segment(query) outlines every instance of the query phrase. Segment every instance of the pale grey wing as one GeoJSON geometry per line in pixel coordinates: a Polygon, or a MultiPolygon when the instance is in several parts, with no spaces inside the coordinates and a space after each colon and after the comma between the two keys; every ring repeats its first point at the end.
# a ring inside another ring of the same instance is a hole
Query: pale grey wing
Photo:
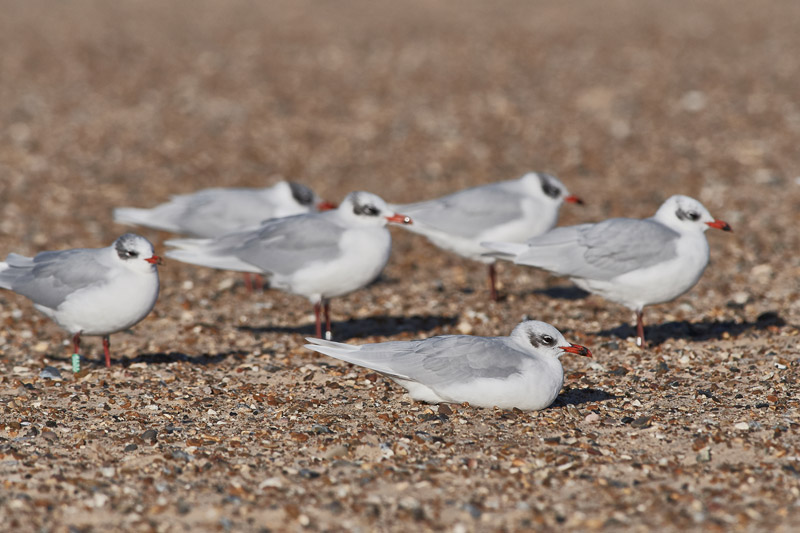
{"type": "Polygon", "coordinates": [[[592,224],[585,224],[581,225],[558,227],[548,232],[528,240],[525,244],[505,243],[486,243],[485,247],[495,251],[497,256],[504,258],[512,259],[516,264],[529,265],[548,270],[560,275],[570,275],[586,263],[585,256],[586,248],[580,243],[582,231],[591,228],[592,224]]]}
{"type": "Polygon", "coordinates": [[[36,304],[53,309],[57,308],[69,295],[92,284],[102,283],[108,277],[108,267],[99,261],[100,253],[108,253],[102,249],[75,249],[62,251],[43,252],[32,258],[11,254],[7,260],[9,268],[0,273],[0,283],[17,293],[27,297],[36,304]]]}
{"type": "MultiPolygon", "coordinates": [[[[523,214],[519,195],[496,184],[486,186],[469,189],[434,200],[400,206],[396,206],[398,212],[411,217],[415,224],[425,225],[450,234],[468,238],[475,237],[488,228],[505,224],[520,218],[523,214]]],[[[414,230],[413,224],[407,229],[414,230]]]]}
{"type": "Polygon", "coordinates": [[[349,362],[381,372],[391,377],[413,380],[434,388],[455,383],[463,383],[482,378],[504,379],[518,372],[526,355],[508,346],[503,338],[493,338],[458,335],[434,337],[422,340],[409,342],[395,341],[360,346],[357,350],[347,349],[343,350],[339,349],[325,350],[324,346],[311,348],[349,362]]]}
{"type": "Polygon", "coordinates": [[[678,233],[652,220],[617,218],[598,223],[557,228],[545,234],[528,241],[529,249],[517,257],[516,262],[541,267],[561,275],[585,279],[608,280],[630,271],[654,265],[675,258],[678,233]]]}
{"type": "Polygon", "coordinates": [[[315,262],[330,262],[342,254],[339,244],[344,229],[340,226],[332,223],[329,213],[315,213],[274,219],[266,222],[257,230],[248,233],[249,237],[246,241],[240,242],[230,252],[242,260],[257,266],[265,271],[287,275],[295,272],[305,265],[315,262]]]}
{"type": "Polygon", "coordinates": [[[260,189],[236,188],[213,188],[191,194],[175,196],[172,201],[175,207],[173,223],[181,228],[182,232],[203,237],[218,237],[245,227],[257,225],[260,221],[272,217],[273,207],[263,200],[260,189]]]}
{"type": "Polygon", "coordinates": [[[652,266],[674,259],[677,255],[677,243],[680,235],[664,225],[649,219],[641,220],[620,218],[606,221],[603,227],[596,225],[583,231],[581,241],[587,248],[585,255],[587,262],[596,268],[611,272],[623,273],[652,266]]]}

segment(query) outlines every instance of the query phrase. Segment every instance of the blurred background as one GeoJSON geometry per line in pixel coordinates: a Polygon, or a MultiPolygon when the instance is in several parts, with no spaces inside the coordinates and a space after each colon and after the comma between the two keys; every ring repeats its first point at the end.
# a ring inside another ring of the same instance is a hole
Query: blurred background
{"type": "MultiPolygon", "coordinates": [[[[305,182],[335,202],[352,189],[368,189],[398,203],[427,198],[488,181],[514,178],[531,169],[555,173],[575,192],[590,200],[579,216],[587,221],[613,215],[649,216],[668,195],[679,192],[699,197],[715,215],[736,223],[757,218],[774,231],[786,220],[770,222],[763,199],[773,209],[797,194],[800,124],[797,82],[800,77],[799,7],[796,2],[664,2],[649,1],[507,2],[495,7],[482,2],[448,2],[171,1],[53,1],[0,2],[4,15],[0,21],[0,227],[2,247],[70,246],[111,241],[122,229],[109,223],[112,205],[152,206],[173,194],[213,186],[259,186],[282,178],[305,182]]],[[[753,238],[746,248],[757,255],[772,251],[753,238]]]]}

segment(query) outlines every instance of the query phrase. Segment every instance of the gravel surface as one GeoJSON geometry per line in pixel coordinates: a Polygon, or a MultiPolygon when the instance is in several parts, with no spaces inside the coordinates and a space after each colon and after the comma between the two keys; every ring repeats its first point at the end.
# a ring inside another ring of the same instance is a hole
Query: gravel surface
{"type": "MultiPolygon", "coordinates": [[[[20,296],[0,291],[0,522],[10,531],[392,531],[423,530],[792,531],[800,527],[800,329],[800,99],[800,3],[793,0],[766,2],[612,0],[605,2],[405,2],[91,1],[0,1],[0,253],[105,246],[127,229],[111,222],[112,206],[153,206],[174,194],[211,186],[257,186],[281,179],[299,180],[335,202],[354,189],[367,189],[393,202],[409,202],[536,170],[554,173],[588,204],[562,208],[562,224],[595,221],[614,216],[648,217],[671,193],[694,195],[735,232],[708,231],[713,261],[696,287],[680,299],[645,310],[649,351],[634,347],[631,313],[534,269],[500,264],[503,300],[488,302],[484,267],[439,251],[422,238],[394,228],[394,253],[379,283],[333,302],[334,336],[353,343],[417,338],[444,333],[507,334],[524,316],[554,323],[570,341],[590,346],[596,359],[563,357],[567,383],[553,407],[533,413],[414,403],[390,380],[302,349],[303,337],[314,332],[308,301],[275,291],[250,295],[237,275],[170,262],[162,267],[162,293],[153,313],[131,331],[112,336],[112,369],[104,369],[99,338],[85,339],[90,359],[78,376],[70,372],[68,337],[20,296]]],[[[141,230],[162,252],[167,233],[141,230]]]]}

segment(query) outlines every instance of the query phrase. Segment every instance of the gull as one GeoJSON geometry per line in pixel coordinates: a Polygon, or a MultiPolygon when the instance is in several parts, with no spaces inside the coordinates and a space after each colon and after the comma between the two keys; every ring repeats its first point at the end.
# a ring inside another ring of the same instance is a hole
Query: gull
{"type": "Polygon", "coordinates": [[[564,377],[560,356],[567,353],[591,357],[591,353],[586,347],[568,342],[556,328],[545,322],[529,320],[518,324],[509,336],[485,337],[462,335],[447,335],[412,341],[394,341],[356,346],[314,338],[307,338],[307,348],[344,361],[382,373],[407,389],[412,399],[432,403],[467,403],[478,407],[531,410],[544,409],[554,401],[563,385],[564,377]]]}
{"type": "Polygon", "coordinates": [[[322,200],[307,186],[292,182],[281,181],[270,187],[264,188],[213,188],[201,190],[194,193],[173,196],[170,201],[149,209],[126,207],[116,208],[113,212],[114,220],[119,223],[143,226],[175,233],[204,238],[218,237],[235,231],[257,226],[264,220],[329,209],[336,206],[322,200]]]}
{"type": "Polygon", "coordinates": [[[161,263],[160,257],[155,254],[152,244],[145,238],[129,232],[116,239],[109,247],[94,249],[75,249],[42,252],[31,258],[12,253],[0,265],[0,287],[10,290],[31,300],[36,308],[72,335],[73,353],[79,354],[81,335],[102,336],[106,367],[110,366],[109,335],[130,328],[146,317],[154,307],[159,291],[159,279],[156,265],[161,263]]]}
{"type": "Polygon", "coordinates": [[[464,190],[439,198],[412,204],[392,205],[393,208],[410,216],[415,222],[406,229],[425,236],[437,246],[466,258],[488,264],[490,299],[497,300],[495,258],[485,255],[486,250],[479,244],[484,241],[499,241],[520,242],[548,231],[556,225],[560,208],[563,202],[583,203],[578,197],[570,194],[558,179],[548,174],[530,172],[517,179],[492,183],[464,190]]]}
{"type": "MultiPolygon", "coordinates": [[[[170,232],[204,238],[212,238],[248,228],[256,227],[264,220],[336,208],[334,204],[322,200],[307,186],[293,182],[281,181],[267,188],[210,188],[187,194],[173,196],[170,201],[150,209],[126,207],[113,209],[113,219],[119,223],[143,226],[170,232]]],[[[252,290],[254,285],[261,288],[261,278],[255,275],[255,284],[249,273],[245,273],[244,280],[248,290],[252,290]]]]}
{"type": "Polygon", "coordinates": [[[534,266],[562,276],[568,276],[578,287],[635,310],[637,322],[637,345],[644,346],[643,307],[670,301],[690,290],[701,277],[709,261],[709,247],[705,234],[709,227],[731,232],[731,228],[726,222],[713,218],[708,211],[698,200],[682,195],[675,195],[666,200],[652,217],[644,219],[616,218],[593,224],[560,227],[524,243],[488,242],[482,243],[496,257],[510,260],[517,264],[534,266]]]}
{"type": "Polygon", "coordinates": [[[166,243],[176,248],[167,252],[166,256],[184,262],[219,269],[264,274],[269,280],[270,287],[307,297],[314,306],[317,336],[321,336],[320,310],[324,310],[326,325],[326,336],[330,335],[329,300],[364,287],[376,279],[388,261],[391,245],[391,236],[386,223],[411,224],[411,218],[393,212],[379,196],[366,192],[350,192],[337,209],[269,220],[256,229],[232,233],[213,239],[183,239],[171,240],[166,243]]]}

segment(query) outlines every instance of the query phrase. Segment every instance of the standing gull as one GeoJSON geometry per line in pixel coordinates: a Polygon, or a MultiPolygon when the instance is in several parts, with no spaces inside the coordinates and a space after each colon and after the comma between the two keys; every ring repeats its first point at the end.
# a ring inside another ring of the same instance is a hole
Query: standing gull
{"type": "Polygon", "coordinates": [[[463,335],[440,336],[414,341],[396,341],[356,346],[312,338],[306,348],[382,373],[407,389],[412,399],[432,403],[448,402],[455,403],[469,402],[473,406],[492,408],[535,410],[544,409],[554,401],[562,387],[564,379],[560,356],[569,353],[591,357],[591,352],[585,347],[568,342],[555,327],[541,321],[525,321],[515,327],[510,336],[486,337],[463,335]]]}
{"type": "Polygon", "coordinates": [[[713,218],[701,203],[687,196],[675,195],[666,200],[652,217],[645,219],[616,218],[593,224],[585,224],[558,228],[524,243],[488,242],[483,243],[493,256],[544,269],[558,275],[567,276],[580,288],[626,306],[635,311],[637,322],[637,344],[643,347],[645,342],[642,312],[645,306],[670,301],[685,293],[697,283],[709,262],[709,246],[704,233],[709,227],[731,232],[728,223],[713,218]]]}
{"type": "Polygon", "coordinates": [[[220,269],[265,274],[271,287],[307,297],[314,305],[317,336],[321,336],[321,310],[325,313],[326,335],[330,337],[329,300],[364,287],[378,277],[388,260],[391,246],[391,235],[386,227],[387,223],[411,224],[411,220],[406,216],[394,213],[379,196],[366,192],[353,192],[348,195],[337,209],[270,220],[255,229],[228,234],[214,239],[178,239],[166,243],[177,248],[166,253],[168,257],[189,263],[220,269]]]}
{"type": "Polygon", "coordinates": [[[30,299],[35,307],[72,335],[73,353],[79,354],[81,335],[102,336],[106,367],[110,367],[109,338],[110,334],[130,328],[147,316],[156,302],[159,289],[159,279],[156,265],[161,262],[149,241],[141,236],[129,233],[118,237],[110,247],[95,249],[76,249],[42,252],[31,258],[11,253],[0,265],[0,286],[30,299]]]}
{"type": "Polygon", "coordinates": [[[582,203],[578,197],[569,194],[565,186],[555,177],[544,173],[528,173],[518,179],[498,182],[467,189],[436,199],[410,204],[391,206],[399,211],[407,214],[414,219],[414,224],[406,229],[425,236],[437,246],[466,258],[488,264],[490,298],[497,300],[495,258],[484,255],[486,250],[479,244],[484,241],[499,241],[520,242],[548,231],[556,225],[560,208],[563,202],[582,203]]]}

